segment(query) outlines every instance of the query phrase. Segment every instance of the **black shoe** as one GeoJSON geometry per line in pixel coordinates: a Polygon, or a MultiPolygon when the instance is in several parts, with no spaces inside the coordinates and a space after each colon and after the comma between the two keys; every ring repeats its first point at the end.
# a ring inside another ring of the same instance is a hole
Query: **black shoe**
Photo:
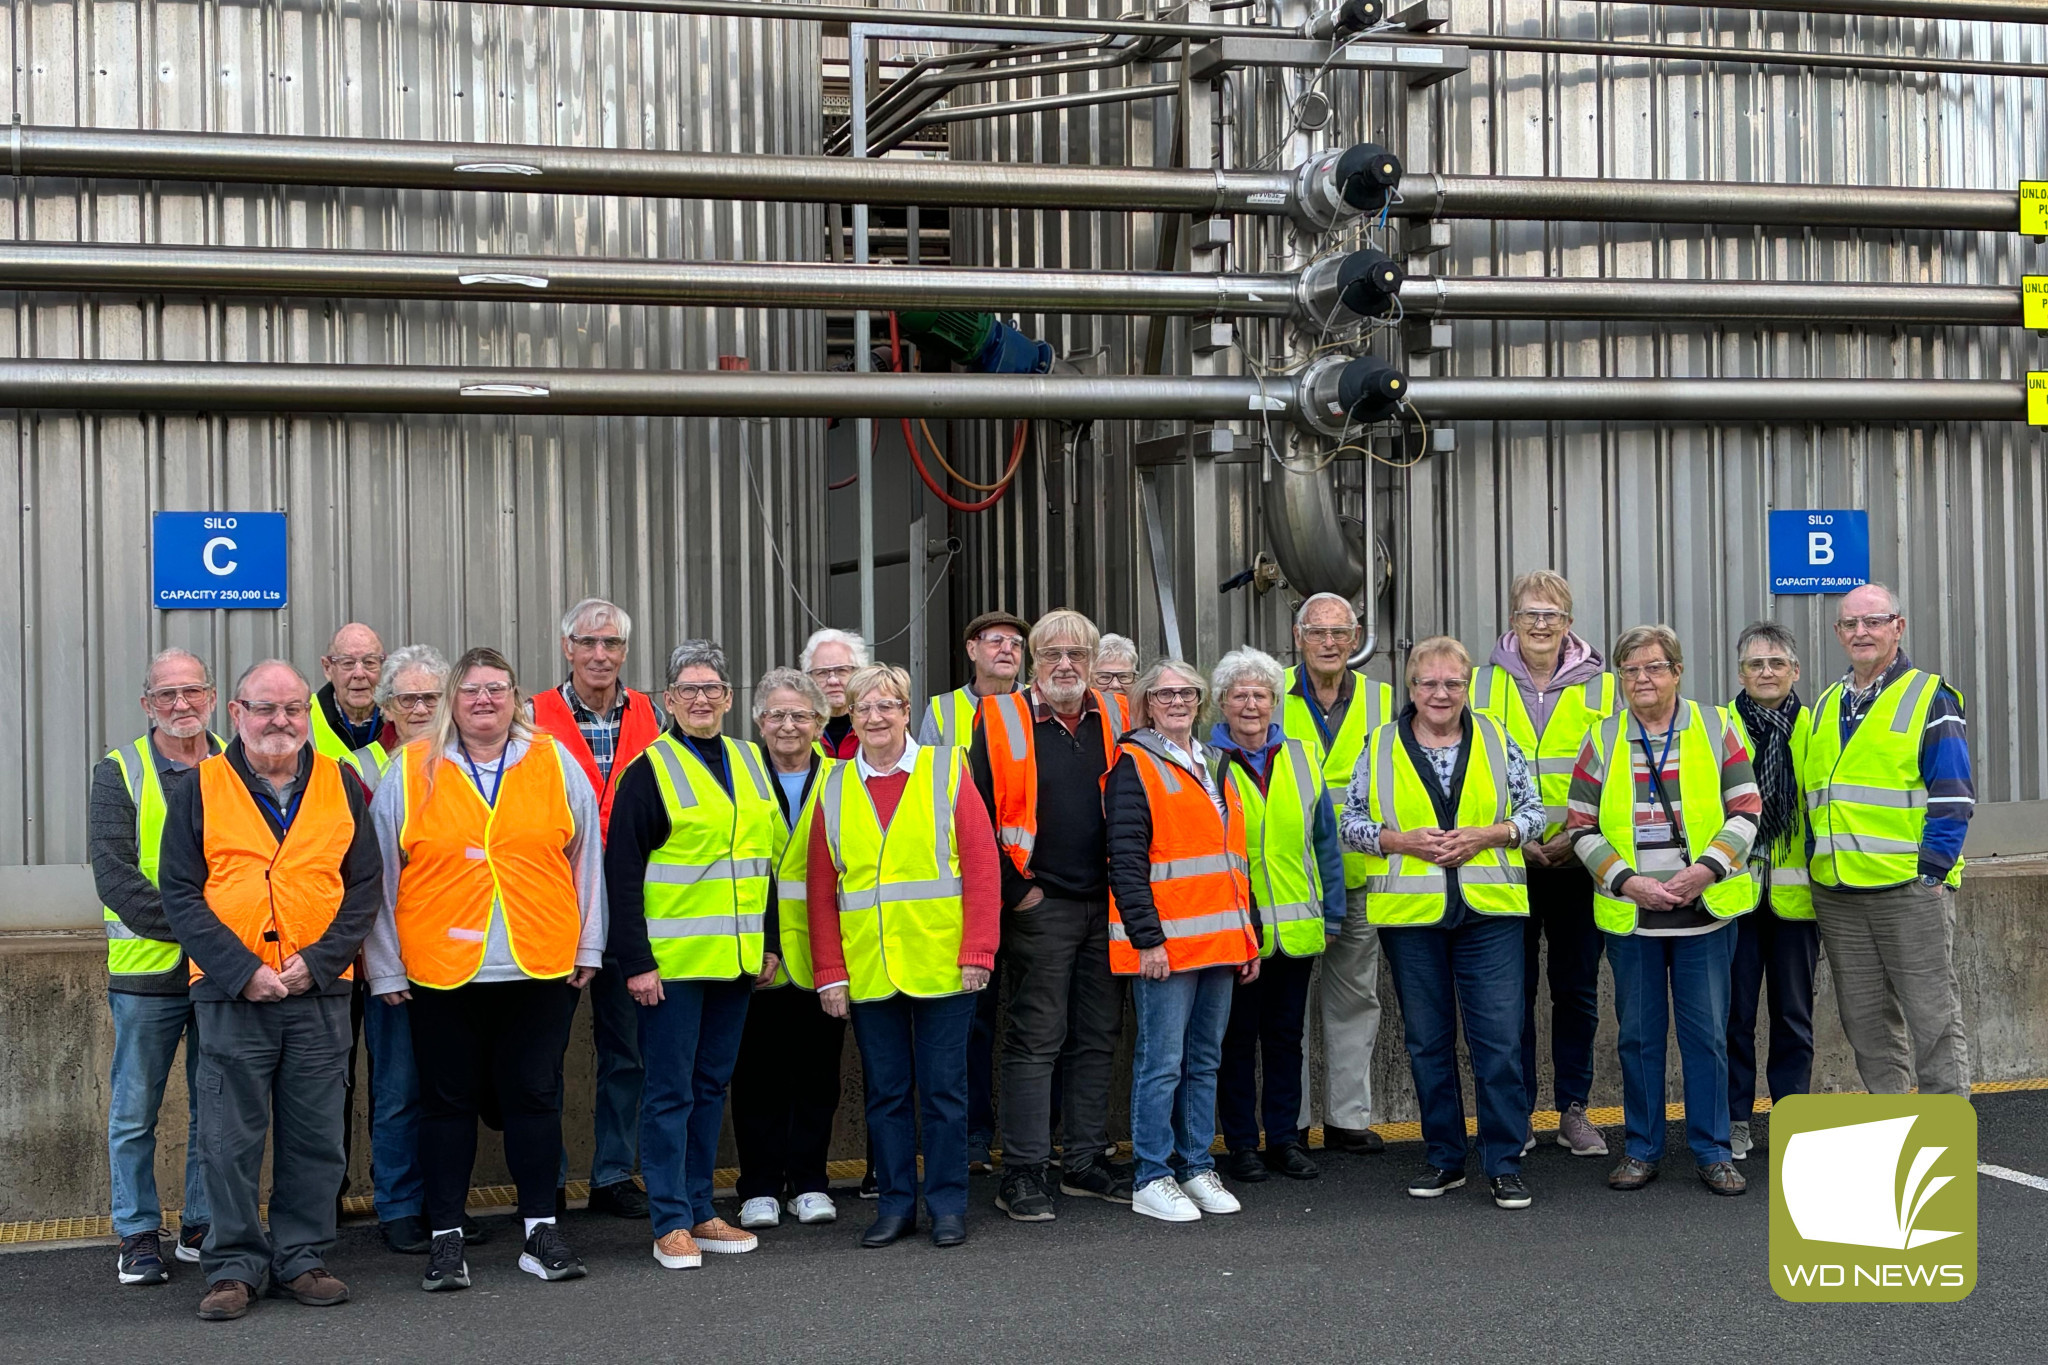
{"type": "Polygon", "coordinates": [[[1491,1178],[1490,1183],[1493,1200],[1499,1208],[1510,1210],[1527,1209],[1533,1201],[1531,1196],[1518,1173],[1510,1173],[1491,1178]]]}
{"type": "Polygon", "coordinates": [[[488,1243],[491,1239],[489,1232],[477,1222],[466,1217],[462,1220],[461,1227],[465,1246],[478,1246],[488,1243]]]}
{"type": "Polygon", "coordinates": [[[1466,1177],[1462,1169],[1437,1168],[1432,1166],[1426,1168],[1422,1174],[1408,1183],[1407,1193],[1418,1198],[1434,1198],[1465,1185],[1466,1177]]]}
{"type": "Polygon", "coordinates": [[[1232,1180],[1243,1183],[1257,1183],[1269,1179],[1269,1174],[1266,1163],[1259,1152],[1254,1149],[1230,1151],[1223,1164],[1226,1171],[1232,1180]]]}
{"type": "Polygon", "coordinates": [[[1091,1198],[1127,1205],[1133,1200],[1132,1171],[1129,1166],[1098,1158],[1076,1168],[1062,1170],[1059,1186],[1061,1194],[1091,1198]]]}
{"type": "Polygon", "coordinates": [[[1014,1221],[1034,1222],[1053,1221],[1056,1215],[1052,1199],[1046,1187],[1042,1171],[1036,1167],[1025,1167],[1005,1172],[995,1203],[996,1207],[1004,1212],[1014,1221]]]}
{"type": "Polygon", "coordinates": [[[587,1206],[590,1211],[607,1213],[623,1219],[640,1220],[649,1217],[649,1204],[646,1195],[629,1176],[626,1180],[591,1188],[587,1206]]]}
{"type": "Polygon", "coordinates": [[[965,1221],[963,1215],[935,1215],[932,1219],[930,1239],[934,1247],[947,1248],[962,1245],[966,1239],[965,1221]]]}
{"type": "Polygon", "coordinates": [[[176,1260],[197,1265],[202,1259],[203,1243],[209,1229],[209,1223],[182,1223],[175,1243],[174,1252],[176,1260]]]}
{"type": "Polygon", "coordinates": [[[858,1197],[863,1200],[875,1200],[879,1198],[878,1179],[874,1170],[870,1165],[864,1173],[858,1189],[858,1197]]]}
{"type": "Polygon", "coordinates": [[[1324,1129],[1324,1150],[1348,1154],[1382,1154],[1385,1150],[1385,1140],[1372,1128],[1350,1129],[1325,1124],[1324,1129]]]}
{"type": "Polygon", "coordinates": [[[869,1249],[885,1247],[914,1233],[916,1229],[915,1218],[884,1215],[878,1217],[861,1236],[860,1245],[869,1249]]]}
{"type": "Polygon", "coordinates": [[[558,1225],[552,1222],[538,1223],[525,1241],[518,1264],[520,1269],[548,1281],[566,1280],[586,1276],[587,1268],[570,1248],[558,1225]]]}
{"type": "Polygon", "coordinates": [[[421,1281],[422,1290],[430,1292],[470,1288],[471,1281],[465,1258],[465,1238],[459,1233],[445,1233],[432,1239],[428,1264],[421,1281]]]}
{"type": "Polygon", "coordinates": [[[1272,1171],[1294,1180],[1308,1180],[1318,1178],[1321,1170],[1310,1157],[1304,1145],[1298,1142],[1289,1142],[1265,1153],[1262,1164],[1272,1171]]]}
{"type": "Polygon", "coordinates": [[[406,1216],[379,1223],[379,1228],[389,1250],[396,1254],[415,1255],[428,1253],[435,1241],[422,1216],[406,1216]]]}
{"type": "Polygon", "coordinates": [[[161,1253],[161,1232],[152,1230],[121,1238],[117,1260],[118,1282],[124,1285],[153,1285],[167,1283],[170,1277],[169,1268],[161,1253]]]}

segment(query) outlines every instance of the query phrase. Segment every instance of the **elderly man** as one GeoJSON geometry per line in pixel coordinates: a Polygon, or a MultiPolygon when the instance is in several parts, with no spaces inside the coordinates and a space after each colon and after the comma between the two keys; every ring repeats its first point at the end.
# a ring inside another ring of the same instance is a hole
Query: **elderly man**
{"type": "MultiPolygon", "coordinates": [[[[1335,593],[1317,593],[1303,602],[1294,620],[1294,644],[1303,665],[1285,670],[1284,737],[1300,741],[1320,768],[1334,806],[1341,807],[1370,731],[1393,718],[1392,689],[1351,668],[1349,660],[1360,644],[1359,622],[1350,602],[1335,593]]],[[[1327,1150],[1355,1153],[1383,1152],[1384,1140],[1370,1127],[1373,1107],[1371,1069],[1382,1012],[1378,992],[1381,944],[1365,910],[1366,858],[1346,852],[1344,862],[1347,914],[1325,953],[1319,980],[1326,1065],[1324,1144],[1327,1150]]]]}
{"type": "Polygon", "coordinates": [[[843,759],[854,757],[860,749],[846,701],[846,684],[855,671],[872,663],[870,648],[864,638],[856,633],[825,627],[810,635],[800,653],[799,668],[816,682],[826,697],[829,714],[818,743],[822,756],[843,759]]]}
{"type": "Polygon", "coordinates": [[[932,698],[917,737],[919,746],[969,747],[983,697],[1017,691],[1029,624],[1006,611],[984,612],[969,623],[964,634],[964,648],[973,672],[970,682],[951,692],[932,698]]]}
{"type": "Polygon", "coordinates": [[[1962,848],[1975,801],[1962,697],[1937,674],[1916,669],[1900,648],[1907,621],[1897,596],[1880,583],[1851,590],[1840,603],[1834,630],[1850,661],[1850,671],[1820,696],[1801,769],[1813,843],[1810,876],[1820,935],[1830,961],[1840,1016],[1864,1083],[1872,1092],[1970,1094],[1969,1062],[1953,950],[1955,895],[1963,870],[1962,848]]]}
{"type": "MultiPolygon", "coordinates": [[[[620,676],[632,637],[632,620],[618,605],[602,598],[585,598],[565,612],[559,630],[561,652],[569,666],[569,677],[557,687],[535,693],[531,716],[537,729],[553,735],[584,771],[598,797],[601,827],[607,829],[617,789],[630,764],[661,734],[661,721],[649,695],[624,686],[620,676]]],[[[647,1197],[633,1181],[645,1070],[638,1040],[638,1020],[615,955],[609,953],[589,988],[596,1059],[593,1154],[588,1207],[628,1220],[647,1217],[647,1197]]],[[[567,1183],[566,1151],[559,1179],[567,1183]]]]}
{"type": "Polygon", "coordinates": [[[395,746],[391,727],[377,705],[376,688],[385,659],[383,644],[375,631],[360,623],[349,623],[337,631],[319,662],[327,680],[317,694],[311,718],[311,737],[316,751],[339,762],[348,762],[353,754],[371,744],[380,744],[387,755],[395,746]]]}
{"type": "Polygon", "coordinates": [[[1049,1221],[1055,1217],[1047,1172],[1051,1154],[1051,1088],[1054,1063],[1064,1061],[1062,1193],[1130,1203],[1130,1171],[1105,1160],[1112,1059],[1122,1026],[1122,988],[1108,968],[1107,833],[1100,790],[1124,729],[1121,705],[1090,687],[1099,634],[1093,623],[1076,611],[1056,610],[1041,618],[1029,635],[1034,680],[1027,691],[986,697],[969,757],[974,779],[993,814],[1002,851],[1004,968],[1013,981],[1001,1064],[1003,1177],[996,1205],[1017,1221],[1049,1221]]]}
{"type": "Polygon", "coordinates": [[[323,1264],[335,1238],[337,1196],[345,1169],[343,1074],[349,1047],[349,995],[356,955],[380,908],[382,864],[362,785],[351,772],[310,746],[310,685],[293,665],[274,658],[251,666],[238,681],[229,710],[237,737],[170,795],[159,871],[164,914],[191,961],[191,992],[200,1033],[201,1132],[212,1221],[200,1256],[209,1284],[198,1314],[209,1321],[242,1317],[269,1275],[280,1292],[310,1306],[345,1303],[349,1290],[323,1264]],[[259,1205],[266,1137],[274,1148],[267,1232],[259,1205]]]}
{"type": "MultiPolygon", "coordinates": [[[[155,655],[146,673],[140,701],[149,725],[143,736],[108,753],[93,770],[90,800],[90,854],[107,936],[108,1000],[116,1034],[109,1089],[108,1143],[115,1233],[121,1240],[117,1266],[119,1284],[146,1285],[166,1282],[170,1272],[159,1241],[162,1218],[155,1173],[156,1131],[160,1105],[180,1039],[185,1039],[187,1097],[196,1097],[199,1042],[188,986],[188,963],[164,914],[157,876],[169,794],[190,781],[199,763],[222,747],[206,725],[216,703],[212,677],[204,662],[185,650],[172,648],[155,655]]],[[[197,1263],[209,1220],[199,1136],[199,1104],[191,1103],[177,1260],[197,1263]]]]}

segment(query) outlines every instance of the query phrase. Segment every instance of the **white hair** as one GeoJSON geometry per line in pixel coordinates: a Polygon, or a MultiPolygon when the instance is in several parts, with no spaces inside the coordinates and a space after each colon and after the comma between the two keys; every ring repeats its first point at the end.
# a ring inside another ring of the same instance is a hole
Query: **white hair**
{"type": "Polygon", "coordinates": [[[1214,667],[1210,680],[1214,693],[1219,697],[1226,697],[1238,684],[1249,682],[1264,686],[1276,701],[1283,695],[1285,688],[1283,668],[1272,656],[1255,648],[1245,647],[1226,654],[1214,667]]]}
{"type": "Polygon", "coordinates": [[[395,693],[396,680],[400,674],[409,671],[421,671],[433,676],[436,692],[444,688],[451,666],[439,650],[427,644],[414,644],[405,646],[387,655],[375,693],[375,699],[380,706],[390,703],[395,693]]]}
{"type": "Polygon", "coordinates": [[[1112,659],[1127,659],[1135,670],[1141,659],[1134,641],[1125,636],[1107,632],[1101,636],[1098,648],[1098,666],[1112,659]]]}
{"type": "Polygon", "coordinates": [[[1903,604],[1896,592],[1887,585],[1880,582],[1870,581],[1849,590],[1871,589],[1883,593],[1888,603],[1888,610],[1895,615],[1904,615],[1903,604]]]}
{"type": "Polygon", "coordinates": [[[157,671],[162,664],[177,660],[188,660],[200,667],[203,685],[211,689],[215,684],[210,667],[194,653],[181,647],[172,646],[157,652],[151,659],[146,669],[143,690],[145,696],[154,689],[157,671]]]}
{"type": "Polygon", "coordinates": [[[1343,607],[1355,626],[1357,622],[1357,609],[1345,596],[1331,592],[1318,592],[1305,599],[1294,617],[1294,625],[1298,629],[1305,625],[1307,615],[1312,607],[1325,602],[1333,603],[1343,607]]]}
{"type": "Polygon", "coordinates": [[[591,597],[579,601],[566,612],[560,622],[560,637],[565,641],[577,634],[579,626],[588,619],[592,628],[610,626],[622,640],[631,641],[632,625],[629,615],[615,603],[603,598],[591,597]]]}
{"type": "Polygon", "coordinates": [[[857,668],[867,667],[872,662],[870,649],[866,640],[859,634],[833,628],[823,628],[814,632],[805,643],[800,654],[799,667],[807,673],[811,670],[817,650],[825,644],[839,644],[850,652],[852,665],[857,668]]]}

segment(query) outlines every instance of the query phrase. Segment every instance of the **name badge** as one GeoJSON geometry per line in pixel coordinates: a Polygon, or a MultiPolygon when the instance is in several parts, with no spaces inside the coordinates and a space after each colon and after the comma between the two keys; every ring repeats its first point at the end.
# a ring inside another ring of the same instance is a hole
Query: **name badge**
{"type": "Polygon", "coordinates": [[[1659,821],[1638,826],[1638,846],[1659,845],[1669,845],[1672,841],[1671,826],[1667,823],[1659,821]]]}

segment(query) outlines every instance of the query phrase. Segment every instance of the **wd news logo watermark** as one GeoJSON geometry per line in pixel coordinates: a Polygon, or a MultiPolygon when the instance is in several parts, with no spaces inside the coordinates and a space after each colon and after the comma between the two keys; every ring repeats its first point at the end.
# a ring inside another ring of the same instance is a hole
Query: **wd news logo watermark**
{"type": "Polygon", "coordinates": [[[1812,1095],[1788,1097],[1771,1110],[1771,1281],[1780,1297],[1793,1302],[1954,1302],[1970,1295],[1978,1274],[1976,1113],[1966,1098],[1935,1095],[1812,1095]]]}

